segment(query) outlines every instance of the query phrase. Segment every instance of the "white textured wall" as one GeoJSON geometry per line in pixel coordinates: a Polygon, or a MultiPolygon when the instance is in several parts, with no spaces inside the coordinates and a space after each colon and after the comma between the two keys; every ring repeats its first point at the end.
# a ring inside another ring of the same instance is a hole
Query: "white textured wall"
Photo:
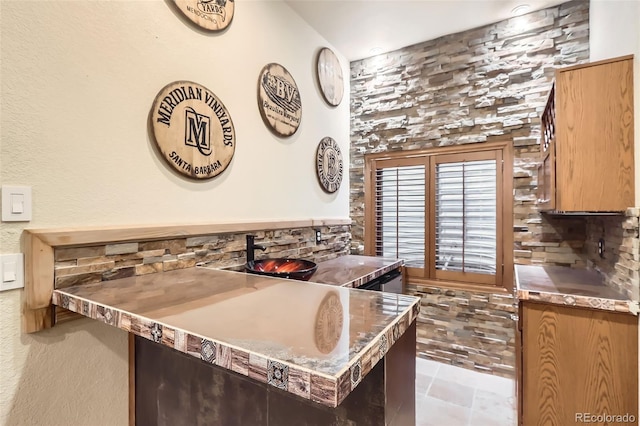
{"type": "Polygon", "coordinates": [[[590,60],[594,61],[623,55],[634,54],[634,105],[635,115],[634,119],[635,131],[635,170],[636,206],[640,206],[640,0],[590,0],[590,60]]]}
{"type": "MultiPolygon", "coordinates": [[[[337,140],[348,165],[349,117],[348,87],[340,107],[331,108],[322,101],[314,75],[316,53],[328,43],[280,1],[238,1],[233,22],[222,35],[200,32],[171,8],[171,1],[15,1],[1,0],[0,5],[1,68],[0,183],[33,186],[34,220],[27,224],[0,223],[0,253],[20,252],[21,229],[91,225],[172,223],[324,217],[348,217],[348,172],[337,194],[325,194],[316,181],[314,155],[318,142],[326,135],[337,140]],[[147,130],[147,117],[154,97],[163,86],[174,80],[192,80],[210,88],[224,103],[232,116],[238,139],[233,161],[223,174],[207,182],[190,181],[176,174],[155,154],[147,130]],[[282,139],[273,135],[262,122],[257,105],[257,78],[263,65],[276,61],[289,69],[301,91],[303,110],[301,127],[293,137],[282,139]]],[[[127,423],[127,334],[86,319],[33,335],[20,334],[20,290],[0,293],[0,425],[106,425],[127,423]]],[[[347,60],[341,58],[346,82],[349,74],[347,60]]]]}

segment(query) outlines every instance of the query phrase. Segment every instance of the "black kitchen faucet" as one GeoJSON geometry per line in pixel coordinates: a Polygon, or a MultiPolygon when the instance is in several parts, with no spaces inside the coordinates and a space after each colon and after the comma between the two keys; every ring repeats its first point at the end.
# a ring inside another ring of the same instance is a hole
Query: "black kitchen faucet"
{"type": "Polygon", "coordinates": [[[254,239],[255,241],[255,235],[246,235],[246,258],[247,262],[255,260],[254,259],[254,251],[257,249],[264,251],[266,250],[266,246],[260,245],[255,244],[254,239]]]}

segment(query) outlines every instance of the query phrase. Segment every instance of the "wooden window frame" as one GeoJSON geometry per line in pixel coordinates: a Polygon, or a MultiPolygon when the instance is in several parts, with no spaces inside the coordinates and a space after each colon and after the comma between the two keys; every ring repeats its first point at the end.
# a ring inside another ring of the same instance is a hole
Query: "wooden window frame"
{"type": "Polygon", "coordinates": [[[364,251],[366,255],[376,256],[376,240],[375,193],[376,171],[383,163],[385,167],[391,167],[416,164],[416,159],[422,159],[425,166],[425,199],[432,200],[435,193],[435,164],[443,162],[466,161],[495,158],[497,163],[496,178],[498,182],[502,181],[502,185],[497,185],[497,225],[496,234],[497,250],[496,254],[497,264],[495,278],[486,279],[484,283],[462,281],[464,273],[451,274],[439,270],[439,278],[435,278],[435,203],[428,201],[425,217],[425,250],[426,262],[424,268],[406,268],[406,278],[409,284],[434,286],[474,291],[497,293],[512,293],[514,286],[513,263],[513,148],[511,140],[414,150],[366,154],[364,180],[365,189],[364,224],[364,251]],[[491,152],[495,152],[495,156],[491,156],[491,152]]]}

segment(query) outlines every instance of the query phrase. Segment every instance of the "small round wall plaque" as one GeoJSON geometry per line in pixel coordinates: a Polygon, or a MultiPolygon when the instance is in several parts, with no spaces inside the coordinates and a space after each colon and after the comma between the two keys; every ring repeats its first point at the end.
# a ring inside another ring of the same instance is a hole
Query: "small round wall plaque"
{"type": "Polygon", "coordinates": [[[197,83],[186,81],[177,81],[165,86],[156,97],[153,103],[151,118],[154,139],[164,159],[178,172],[192,179],[210,179],[223,172],[230,163],[235,151],[236,138],[233,123],[227,110],[218,97],[205,87],[197,83]]]}
{"type": "Polygon", "coordinates": [[[339,105],[343,97],[344,89],[343,75],[339,60],[333,51],[328,48],[324,48],[319,51],[317,62],[317,72],[319,84],[323,95],[327,103],[333,106],[339,105]]]}
{"type": "Polygon", "coordinates": [[[343,170],[343,164],[341,152],[337,143],[331,137],[326,137],[321,140],[318,146],[316,154],[316,169],[318,178],[321,185],[326,192],[333,193],[339,188],[342,180],[343,170]]]}
{"type": "Polygon", "coordinates": [[[190,20],[200,27],[207,30],[214,31],[219,31],[225,29],[231,22],[234,16],[235,0],[173,0],[180,11],[190,20]]]}
{"type": "Polygon", "coordinates": [[[278,64],[272,63],[265,66],[261,71],[258,83],[258,100],[260,113],[264,121],[271,129],[275,133],[280,136],[290,136],[296,132],[300,124],[301,118],[301,100],[299,91],[296,82],[288,71],[282,66],[278,64]]]}

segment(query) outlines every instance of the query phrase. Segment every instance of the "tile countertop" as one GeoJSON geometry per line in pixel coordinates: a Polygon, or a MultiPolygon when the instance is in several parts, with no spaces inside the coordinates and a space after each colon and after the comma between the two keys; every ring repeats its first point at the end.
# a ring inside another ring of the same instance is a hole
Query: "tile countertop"
{"type": "Polygon", "coordinates": [[[518,299],[544,302],[556,304],[637,314],[637,303],[604,284],[600,274],[592,270],[580,269],[558,266],[515,265],[516,286],[518,299]]]}
{"type": "Polygon", "coordinates": [[[317,270],[310,279],[311,282],[357,288],[366,283],[393,270],[397,269],[403,265],[403,260],[357,255],[347,255],[319,263],[317,270]]]}
{"type": "Polygon", "coordinates": [[[419,310],[419,297],[361,290],[206,268],[191,268],[53,290],[54,304],[183,352],[208,362],[330,407],[336,407],[384,355],[416,318],[419,310]]]}

